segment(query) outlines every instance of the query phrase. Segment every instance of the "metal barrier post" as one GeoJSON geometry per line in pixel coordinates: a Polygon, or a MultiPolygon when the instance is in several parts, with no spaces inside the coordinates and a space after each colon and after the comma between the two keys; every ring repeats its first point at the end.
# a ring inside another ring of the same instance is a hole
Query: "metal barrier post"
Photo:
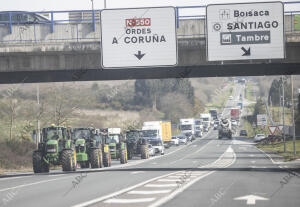
{"type": "Polygon", "coordinates": [[[9,32],[11,35],[12,31],[12,15],[10,11],[9,13],[9,32]]]}
{"type": "Polygon", "coordinates": [[[93,25],[93,31],[95,31],[95,12],[93,8],[92,13],[92,19],[93,23],[92,21],[93,25]]]}
{"type": "Polygon", "coordinates": [[[51,11],[51,33],[55,32],[54,31],[54,24],[53,11],[51,11]]]}
{"type": "Polygon", "coordinates": [[[179,14],[178,7],[176,7],[176,27],[179,28],[179,14]]]}

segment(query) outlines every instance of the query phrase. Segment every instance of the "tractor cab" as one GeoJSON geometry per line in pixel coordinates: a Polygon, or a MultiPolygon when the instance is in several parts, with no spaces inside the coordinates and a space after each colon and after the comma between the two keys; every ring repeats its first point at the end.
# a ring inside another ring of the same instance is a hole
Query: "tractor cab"
{"type": "Polygon", "coordinates": [[[143,134],[141,130],[135,129],[130,129],[132,130],[127,130],[125,134],[126,135],[126,139],[127,149],[128,159],[132,159],[134,155],[140,155],[142,159],[146,159],[149,158],[148,154],[148,150],[147,145],[148,147],[148,143],[147,139],[143,138],[143,134]]]}
{"type": "MultiPolygon", "coordinates": [[[[126,144],[121,133],[121,129],[119,128],[107,128],[105,131],[106,133],[104,137],[105,140],[104,140],[107,145],[108,143],[110,154],[112,159],[120,159],[120,160],[122,164],[127,163],[127,149],[126,144]]],[[[102,131],[104,131],[103,129],[102,131]]]]}
{"type": "Polygon", "coordinates": [[[99,132],[95,128],[89,127],[87,128],[74,128],[72,134],[72,138],[75,142],[75,146],[77,158],[77,162],[80,164],[81,168],[87,168],[90,166],[93,168],[98,168],[103,166],[103,156],[101,143],[98,137],[99,137],[99,132]]]}

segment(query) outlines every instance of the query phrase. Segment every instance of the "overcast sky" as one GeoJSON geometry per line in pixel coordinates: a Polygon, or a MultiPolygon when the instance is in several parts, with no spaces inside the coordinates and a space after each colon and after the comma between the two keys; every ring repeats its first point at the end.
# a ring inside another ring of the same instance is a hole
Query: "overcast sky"
{"type": "MultiPolygon", "coordinates": [[[[91,0],[1,0],[1,10],[4,11],[13,10],[34,11],[57,10],[76,10],[91,9],[91,0]]],[[[218,3],[241,2],[253,2],[253,1],[257,2],[274,1],[274,0],[228,0],[107,0],[107,8],[118,8],[141,7],[164,6],[183,6],[204,5],[212,3],[218,3]]],[[[95,9],[103,9],[104,5],[104,0],[94,0],[95,9]]],[[[295,8],[293,5],[293,7],[289,6],[287,9],[295,8]]],[[[288,1],[296,1],[294,0],[285,0],[288,1]]]]}

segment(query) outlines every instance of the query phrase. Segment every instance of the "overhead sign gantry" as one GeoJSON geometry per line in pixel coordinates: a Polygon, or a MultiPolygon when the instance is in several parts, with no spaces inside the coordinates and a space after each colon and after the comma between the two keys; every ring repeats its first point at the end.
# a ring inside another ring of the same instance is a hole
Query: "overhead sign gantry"
{"type": "Polygon", "coordinates": [[[174,7],[162,7],[158,8],[143,8],[121,9],[113,9],[103,10],[101,13],[101,51],[102,59],[101,63],[103,68],[121,68],[165,66],[173,66],[177,65],[177,50],[176,27],[176,13],[174,7]]]}
{"type": "Polygon", "coordinates": [[[262,59],[281,59],[285,57],[284,21],[284,7],[282,2],[267,2],[263,3],[249,3],[227,4],[222,4],[208,5],[206,10],[207,28],[207,57],[208,61],[239,60],[262,59]]]}

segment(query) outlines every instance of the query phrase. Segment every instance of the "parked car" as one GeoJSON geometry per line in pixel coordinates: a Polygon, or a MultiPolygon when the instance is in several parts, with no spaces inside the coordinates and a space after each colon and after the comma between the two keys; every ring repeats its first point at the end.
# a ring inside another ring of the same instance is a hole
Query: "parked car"
{"type": "Polygon", "coordinates": [[[245,130],[240,130],[240,136],[248,136],[247,133],[247,131],[245,130]]]}
{"type": "Polygon", "coordinates": [[[148,144],[148,148],[149,156],[155,156],[155,150],[151,144],[148,144]]]}
{"type": "Polygon", "coordinates": [[[173,145],[174,145],[178,146],[179,144],[179,138],[175,136],[173,136],[171,141],[173,145]]]}
{"type": "Polygon", "coordinates": [[[187,144],[187,137],[183,135],[179,135],[181,136],[178,136],[179,140],[179,144],[187,144]]]}
{"type": "Polygon", "coordinates": [[[256,134],[254,138],[254,142],[259,142],[266,138],[267,137],[263,134],[256,134]]]}

